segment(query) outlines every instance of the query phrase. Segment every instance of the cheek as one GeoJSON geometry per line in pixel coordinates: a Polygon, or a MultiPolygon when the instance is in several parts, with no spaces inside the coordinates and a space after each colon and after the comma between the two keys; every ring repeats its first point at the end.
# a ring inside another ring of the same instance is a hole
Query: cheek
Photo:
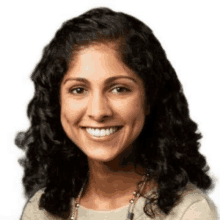
{"type": "Polygon", "coordinates": [[[61,123],[62,125],[64,130],[69,137],[71,136],[72,129],[74,125],[77,125],[80,120],[82,113],[82,105],[81,107],[75,103],[68,99],[61,101],[61,117],[60,115],[61,123]]]}
{"type": "Polygon", "coordinates": [[[144,126],[145,118],[146,117],[144,111],[144,102],[141,98],[140,96],[135,96],[128,100],[120,101],[122,102],[115,103],[115,107],[117,108],[117,113],[124,122],[126,125],[126,131],[129,133],[127,133],[130,138],[131,141],[134,141],[140,134],[144,126]]]}
{"type": "Polygon", "coordinates": [[[70,139],[71,133],[71,115],[67,112],[70,112],[69,109],[68,109],[62,105],[61,110],[61,115],[60,117],[62,126],[65,132],[70,139]]]}
{"type": "Polygon", "coordinates": [[[80,103],[75,102],[69,98],[68,100],[67,98],[61,101],[61,116],[62,116],[67,119],[72,121],[74,123],[80,116],[80,115],[83,111],[84,107],[83,102],[78,102],[80,103]]]}
{"type": "Polygon", "coordinates": [[[115,103],[115,108],[117,108],[117,112],[123,117],[125,121],[130,121],[130,123],[133,123],[141,120],[142,118],[143,120],[144,112],[144,102],[141,98],[140,96],[135,96],[128,99],[115,103]]]}

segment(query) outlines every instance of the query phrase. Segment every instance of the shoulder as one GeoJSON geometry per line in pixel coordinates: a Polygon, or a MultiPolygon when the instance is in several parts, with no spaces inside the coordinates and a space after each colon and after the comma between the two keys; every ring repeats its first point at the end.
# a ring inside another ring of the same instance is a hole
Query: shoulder
{"type": "Polygon", "coordinates": [[[44,192],[44,188],[39,190],[26,202],[21,218],[21,220],[56,220],[53,218],[51,218],[45,210],[39,208],[39,201],[41,197],[41,196],[44,192]]]}
{"type": "Polygon", "coordinates": [[[173,219],[184,220],[199,219],[204,220],[208,219],[212,220],[216,220],[217,216],[216,209],[214,204],[209,197],[194,185],[190,183],[189,185],[188,183],[186,190],[182,193],[182,197],[179,203],[173,209],[169,215],[166,219],[167,220],[175,220],[173,219]]]}

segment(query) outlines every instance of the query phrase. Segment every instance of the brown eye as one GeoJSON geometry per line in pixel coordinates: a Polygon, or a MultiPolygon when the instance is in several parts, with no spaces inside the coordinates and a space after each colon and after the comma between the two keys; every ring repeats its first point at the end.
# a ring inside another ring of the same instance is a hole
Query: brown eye
{"type": "Polygon", "coordinates": [[[73,88],[69,91],[73,94],[76,95],[82,95],[87,93],[87,92],[84,88],[80,87],[76,87],[78,88],[73,88]]]}
{"type": "Polygon", "coordinates": [[[130,91],[130,90],[126,88],[121,86],[116,86],[118,87],[114,87],[112,90],[114,94],[125,93],[130,91]]]}

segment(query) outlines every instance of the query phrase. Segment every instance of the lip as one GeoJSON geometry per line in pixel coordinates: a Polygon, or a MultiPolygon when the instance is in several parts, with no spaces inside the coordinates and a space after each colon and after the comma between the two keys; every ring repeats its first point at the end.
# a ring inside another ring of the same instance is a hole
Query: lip
{"type": "Polygon", "coordinates": [[[86,128],[100,129],[107,129],[115,127],[118,127],[119,129],[123,127],[123,126],[118,125],[115,125],[111,126],[104,126],[100,127],[94,126],[80,126],[85,129],[86,128]]]}
{"type": "MultiPolygon", "coordinates": [[[[105,141],[109,141],[117,137],[118,134],[120,133],[121,129],[123,126],[111,126],[114,127],[119,127],[119,129],[115,132],[107,136],[100,137],[96,137],[91,135],[87,133],[86,128],[92,128],[90,127],[85,127],[81,129],[85,132],[85,134],[89,139],[95,141],[93,140],[100,142],[98,141],[102,142],[105,141]]],[[[108,127],[103,127],[106,128],[110,128],[108,127]]],[[[96,126],[95,128],[97,128],[96,126]]]]}

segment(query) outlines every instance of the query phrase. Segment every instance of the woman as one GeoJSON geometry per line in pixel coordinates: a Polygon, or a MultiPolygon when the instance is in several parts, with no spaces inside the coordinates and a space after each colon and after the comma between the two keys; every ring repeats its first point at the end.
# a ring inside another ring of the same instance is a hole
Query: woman
{"type": "Polygon", "coordinates": [[[212,182],[211,178],[207,175],[208,167],[204,156],[199,153],[199,140],[202,136],[197,130],[197,124],[190,119],[188,105],[180,83],[160,44],[148,27],[140,21],[131,16],[122,13],[118,13],[106,8],[99,8],[88,11],[80,16],[65,22],[54,38],[45,49],[41,60],[34,71],[31,77],[35,85],[35,94],[28,107],[28,116],[31,122],[30,128],[25,132],[19,133],[16,138],[16,144],[26,151],[26,156],[21,162],[25,169],[23,181],[28,202],[25,206],[21,219],[135,219],[164,219],[168,220],[209,219],[216,219],[214,205],[202,191],[210,189],[212,182]]]}

